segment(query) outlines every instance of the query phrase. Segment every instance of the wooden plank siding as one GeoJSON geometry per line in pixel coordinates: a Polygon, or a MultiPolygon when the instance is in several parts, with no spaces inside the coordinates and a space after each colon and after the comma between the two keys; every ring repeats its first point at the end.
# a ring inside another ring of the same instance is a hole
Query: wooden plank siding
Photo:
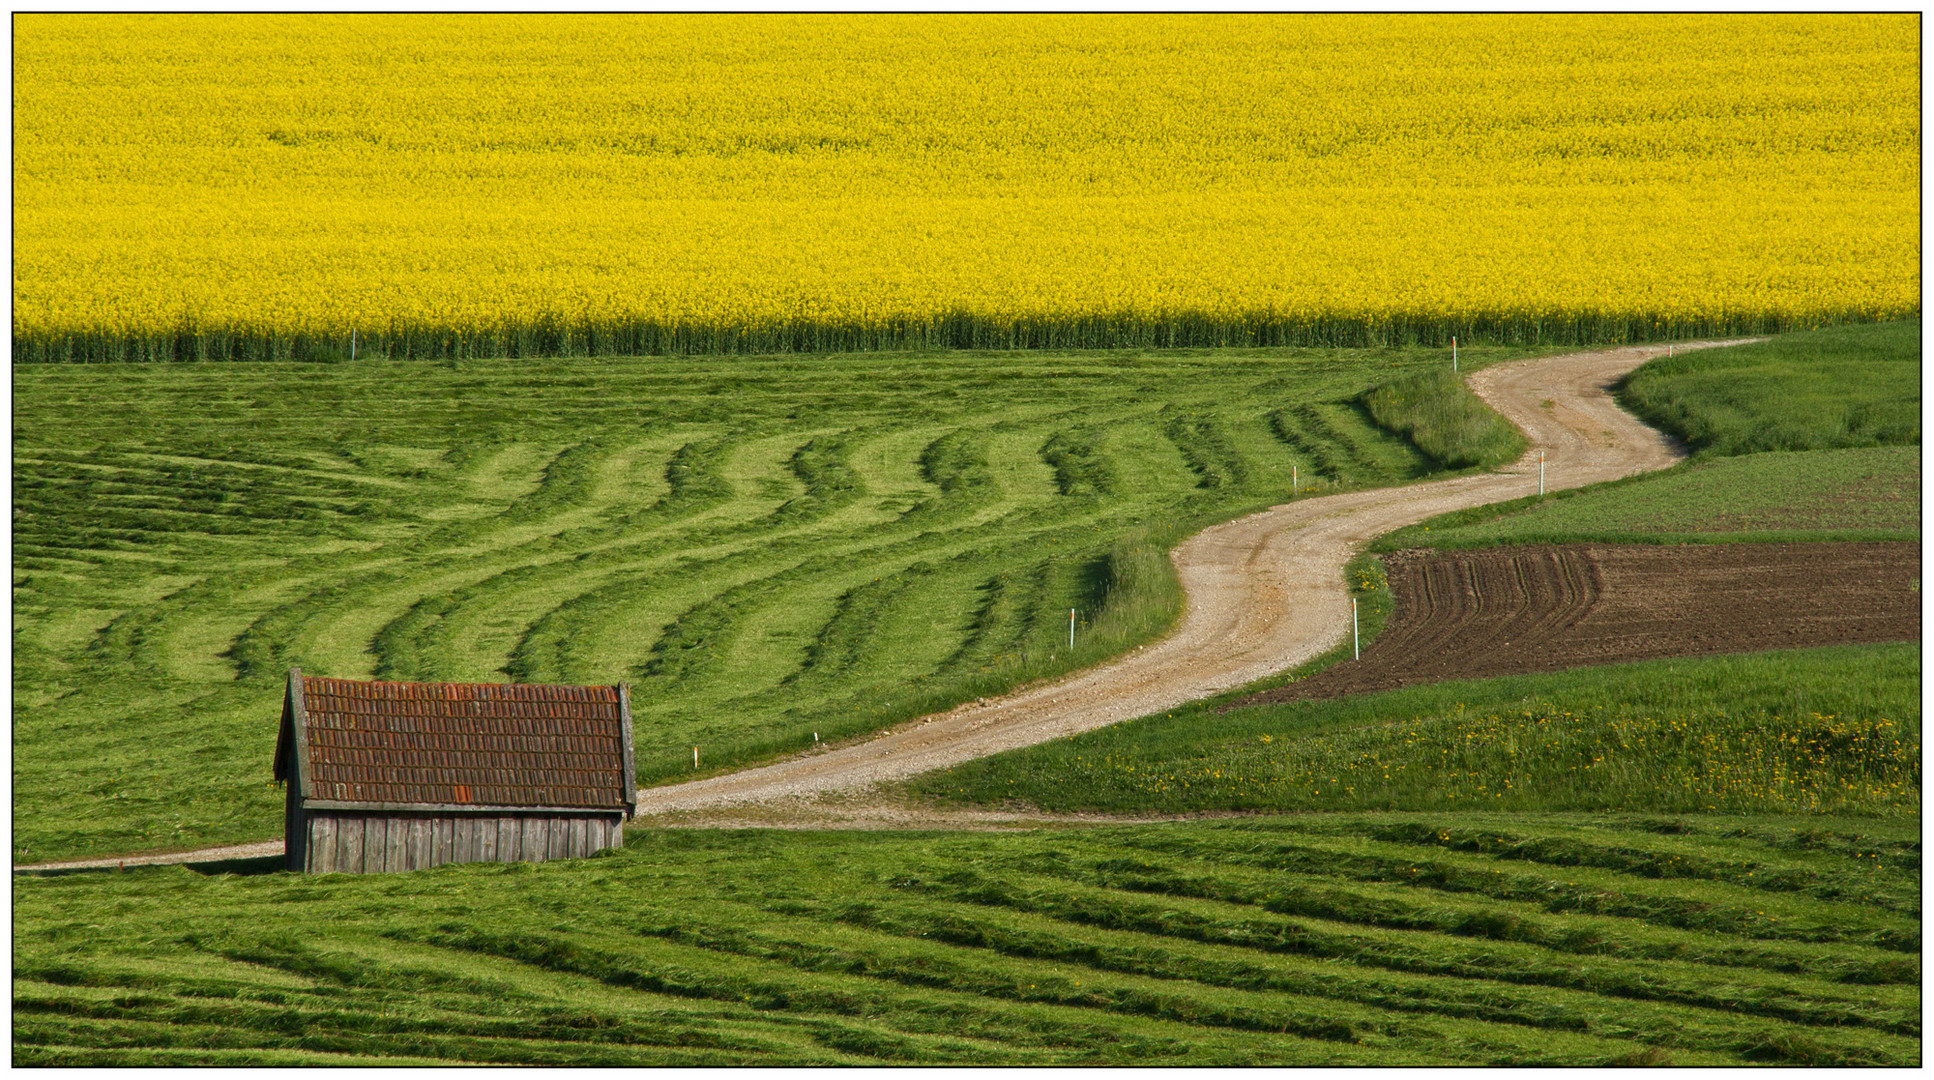
{"type": "Polygon", "coordinates": [[[623,846],[623,821],[619,814],[547,815],[512,813],[441,814],[387,814],[379,811],[309,810],[297,839],[301,862],[291,855],[291,868],[317,873],[365,873],[398,872],[454,863],[506,861],[542,861],[585,857],[605,848],[623,846]]]}
{"type": "Polygon", "coordinates": [[[623,823],[637,803],[629,685],[587,686],[402,682],[309,676],[290,668],[273,762],[274,778],[288,784],[285,809],[285,864],[290,871],[359,873],[398,872],[466,862],[581,858],[623,842],[623,823]]]}
{"type": "Polygon", "coordinates": [[[349,818],[339,820],[338,830],[340,853],[339,865],[346,868],[363,866],[364,839],[366,832],[366,821],[349,818]]]}

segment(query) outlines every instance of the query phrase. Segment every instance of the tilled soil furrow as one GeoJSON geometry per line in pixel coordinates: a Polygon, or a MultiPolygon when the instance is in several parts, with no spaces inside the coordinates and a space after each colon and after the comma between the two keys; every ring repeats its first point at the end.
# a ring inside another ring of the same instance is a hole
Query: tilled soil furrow
{"type": "Polygon", "coordinates": [[[1237,706],[1335,697],[1441,680],[1551,671],[1586,665],[1839,644],[1918,640],[1921,632],[1919,591],[1900,584],[1920,578],[1920,549],[1913,541],[1866,543],[1661,545],[1539,545],[1451,552],[1397,552],[1386,561],[1396,612],[1386,630],[1360,660],[1339,664],[1305,680],[1245,698],[1237,706]]]}

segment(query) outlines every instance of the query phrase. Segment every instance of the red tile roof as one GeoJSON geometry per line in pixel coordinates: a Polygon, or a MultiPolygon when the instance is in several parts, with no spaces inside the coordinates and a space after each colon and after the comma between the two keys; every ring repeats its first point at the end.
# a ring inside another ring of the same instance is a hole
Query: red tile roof
{"type": "MultiPolygon", "coordinates": [[[[482,806],[626,809],[625,734],[618,687],[361,681],[300,676],[309,772],[306,794],[309,799],[378,804],[462,804],[482,806]]],[[[278,746],[276,777],[287,777],[285,747],[278,746]]]]}

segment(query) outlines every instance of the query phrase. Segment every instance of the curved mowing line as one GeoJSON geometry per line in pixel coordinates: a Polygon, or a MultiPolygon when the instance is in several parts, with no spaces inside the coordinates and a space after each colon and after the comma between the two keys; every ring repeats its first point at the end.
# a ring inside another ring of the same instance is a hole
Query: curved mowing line
{"type": "MultiPolygon", "coordinates": [[[[414,634],[433,630],[461,601],[487,592],[477,574],[539,576],[551,568],[569,574],[574,566],[567,553],[587,537],[607,548],[624,544],[605,528],[585,525],[553,534],[545,524],[571,513],[588,514],[589,484],[605,457],[587,442],[575,461],[559,453],[546,475],[565,489],[565,495],[529,492],[493,518],[452,524],[414,541],[384,549],[415,563],[412,571],[369,576],[369,558],[353,553],[341,558],[341,574],[363,581],[366,587],[345,592],[340,581],[321,582],[310,595],[269,613],[249,629],[234,651],[245,668],[266,670],[272,677],[289,658],[330,632],[337,622],[328,616],[346,611],[356,617],[401,595],[417,595],[411,606],[371,635],[379,669],[398,677],[428,677],[444,668],[445,655],[423,648],[414,634]],[[498,523],[512,521],[535,534],[514,543],[496,545],[481,569],[475,552],[453,546],[493,538],[498,523]],[[271,641],[280,643],[266,655],[259,644],[271,641]],[[526,560],[549,556],[534,567],[526,560]],[[490,569],[508,564],[508,571],[490,569]]],[[[658,531],[730,498],[730,486],[717,471],[718,459],[731,444],[721,439],[689,443],[667,463],[667,483],[672,491],[651,510],[619,528],[619,533],[658,531]]],[[[657,546],[676,546],[676,538],[661,538],[657,546]]],[[[463,672],[464,677],[480,677],[480,672],[463,672]]]]}
{"type": "MultiPolygon", "coordinates": [[[[930,673],[907,679],[907,661],[873,656],[861,664],[856,679],[827,687],[829,696],[813,697],[807,691],[818,684],[794,687],[797,692],[776,698],[765,688],[750,689],[739,682],[694,680],[665,686],[662,695],[643,683],[634,688],[634,715],[653,719],[639,731],[640,774],[654,777],[675,772],[681,759],[689,769],[689,750],[662,756],[680,732],[724,741],[723,759],[754,757],[810,743],[813,731],[831,739],[877,730],[882,721],[926,702],[927,709],[968,699],[1056,669],[1051,656],[1066,649],[1059,644],[1066,626],[1057,613],[1038,606],[1023,613],[1012,633],[1022,642],[1031,641],[1032,655],[1009,653],[977,671],[943,670],[939,658],[919,663],[935,665],[930,673]],[[865,681],[889,663],[895,665],[891,678],[865,681]],[[724,728],[701,721],[728,718],[724,728]],[[751,719],[763,716],[771,719],[755,725],[751,719]]],[[[1049,527],[1015,538],[1012,527],[975,527],[989,536],[984,544],[956,537],[939,538],[956,549],[933,581],[969,579],[990,564],[1026,567],[1042,550],[1073,551],[1093,542],[1094,525],[1056,521],[1049,527]]],[[[1042,579],[1060,582],[1063,590],[1093,589],[1094,584],[1082,581],[1078,563],[1061,558],[1042,564],[1042,579]]],[[[933,534],[924,534],[915,540],[891,545],[900,558],[932,557],[933,534]]],[[[887,611],[869,634],[891,633],[895,619],[908,616],[887,611]]],[[[721,642],[719,656],[701,655],[708,672],[731,662],[721,642]]],[[[1049,517],[1044,510],[1023,510],[1010,515],[1024,520],[1049,517]]],[[[1077,593],[1084,605],[1098,605],[1102,592],[1077,593]]],[[[871,550],[866,565],[878,564],[887,548],[871,550]]],[[[1136,628],[1131,622],[1109,631],[1117,637],[1136,628]]],[[[795,588],[811,589],[816,578],[804,578],[795,588]]],[[[852,572],[842,559],[835,571],[852,572]]],[[[763,596],[770,601],[793,591],[763,596]]],[[[924,615],[932,606],[914,604],[924,615]]],[[[1071,661],[1062,658],[1059,670],[1065,670],[1071,661]]],[[[738,623],[723,628],[735,633],[738,623]]]]}
{"type": "MultiPolygon", "coordinates": [[[[643,657],[661,617],[820,555],[845,555],[854,565],[802,569],[745,607],[747,636],[719,675],[676,683],[679,696],[705,710],[796,673],[794,700],[748,700],[732,717],[753,731],[780,730],[838,710],[859,725],[884,723],[942,690],[986,693],[1029,674],[1014,654],[1060,638],[1066,613],[1045,610],[1094,588],[1090,566],[1062,566],[1070,552],[1095,565],[1130,520],[1193,520],[1276,487],[1292,459],[1265,438],[1258,417],[1271,405],[1348,394],[1364,376],[1351,363],[1184,362],[1124,374],[1116,364],[970,364],[926,360],[831,372],[810,363],[667,371],[654,362],[573,378],[420,367],[333,387],[346,373],[295,373],[314,398],[304,420],[252,454],[249,416],[234,409],[184,424],[194,392],[119,393],[137,414],[114,423],[57,388],[35,406],[35,421],[87,445],[161,447],[193,461],[133,460],[68,471],[133,482],[157,509],[117,513],[96,561],[134,571],[117,582],[106,569],[75,580],[54,569],[25,588],[30,637],[66,634],[33,675],[64,683],[83,642],[114,615],[142,611],[101,638],[90,665],[158,683],[140,691],[159,700],[202,691],[227,662],[241,675],[208,731],[243,731],[245,704],[293,661],[419,677],[491,678],[499,662],[520,678],[604,681],[643,657]],[[1161,404],[1173,400],[1216,421],[1187,435],[1219,435],[1250,475],[1237,489],[1197,489],[1181,448],[1165,436],[1161,404]],[[849,641],[806,666],[803,644],[838,600],[877,572],[924,561],[935,569],[917,588],[856,596],[846,609],[849,641]],[[1132,489],[1112,496],[1064,497],[1044,448],[1059,430],[1092,435],[1089,458],[1132,489]],[[408,482],[409,497],[374,501],[374,513],[285,521],[288,505],[342,506],[367,483],[289,470],[296,460],[408,482]],[[679,499],[677,477],[649,478],[674,431],[717,445],[706,498],[679,499]],[[173,497],[225,493],[228,506],[189,501],[189,510],[254,507],[254,516],[191,523],[244,532],[183,532],[173,497]],[[741,371],[781,388],[741,406],[713,392],[742,382],[741,371]],[[155,668],[162,653],[183,648],[198,657],[191,668],[155,668]],[[885,693],[903,659],[928,678],[885,693]],[[231,454],[263,466],[220,471],[202,462],[231,454]],[[1004,573],[1012,578],[998,596],[974,590],[1004,573]],[[775,615],[792,598],[810,598],[810,612],[775,615]],[[413,387],[426,399],[421,409],[396,404],[413,387]],[[890,392],[861,386],[867,378],[895,380],[890,392]],[[862,598],[880,614],[870,622],[856,613],[862,598]],[[1255,389],[1274,378],[1284,392],[1255,389]]],[[[78,489],[40,493],[50,555],[92,526],[78,489]]],[[[240,400],[283,373],[236,369],[208,382],[240,400]]],[[[662,734],[720,718],[657,713],[662,734]]],[[[59,709],[124,708],[104,690],[59,709]]],[[[204,764],[176,756],[159,767],[181,778],[204,764]]],[[[141,828],[173,826],[144,809],[141,828]]],[[[240,802],[262,814],[261,791],[240,802]]],[[[1337,423],[1369,445],[1347,416],[1337,423]]]]}
{"type": "MultiPolygon", "coordinates": [[[[1496,473],[1298,501],[1207,530],[1176,550],[1189,595],[1187,614],[1173,635],[1154,647],[1049,685],[1010,694],[984,708],[964,707],[905,726],[870,742],[746,771],[641,793],[641,811],[688,809],[861,787],[1143,715],[1244,684],[1320,655],[1350,623],[1340,570],[1350,555],[1375,536],[1433,513],[1521,496],[1538,464],[1533,458],[1496,473]]],[[[1554,486],[1574,486],[1670,464],[1676,456],[1661,436],[1617,409],[1603,387],[1661,350],[1645,346],[1492,366],[1477,376],[1480,394],[1549,450],[1554,486]],[[1553,398],[1565,406],[1548,412],[1539,405],[1553,398]]]]}
{"type": "MultiPolygon", "coordinates": [[[[843,570],[863,552],[866,565],[873,565],[892,552],[927,555],[938,544],[958,544],[963,540],[929,532],[911,546],[889,542],[884,546],[854,546],[833,563],[807,562],[761,580],[764,585],[749,582],[701,603],[671,621],[639,677],[665,677],[681,682],[681,696],[699,692],[705,674],[719,670],[740,626],[765,605],[777,603],[776,579],[810,584],[820,564],[843,570]]],[[[982,488],[982,457],[966,451],[955,433],[932,442],[922,459],[944,494],[982,488]]],[[[972,532],[984,532],[1005,550],[1064,550],[1071,543],[1081,547],[1081,526],[1067,528],[1066,510],[1055,514],[1049,532],[1039,532],[1012,544],[999,535],[1016,527],[1012,511],[993,521],[974,523],[972,532]]],[[[983,499],[932,499],[901,516],[901,523],[913,523],[930,511],[939,517],[958,517],[983,499]]],[[[1014,646],[1031,637],[1055,637],[1038,633],[1041,621],[1053,621],[1056,633],[1066,626],[1057,615],[1044,615],[1038,603],[1025,609],[1025,624],[1014,630],[1008,645],[1014,646]]],[[[609,616],[616,596],[599,596],[585,606],[609,616]]],[[[865,532],[884,534],[895,531],[895,523],[883,523],[865,532]]],[[[1100,597],[1081,599],[1081,608],[1094,612],[1100,597]]],[[[577,641],[598,641],[603,635],[579,631],[577,641]]],[[[950,664],[943,662],[933,675],[944,674],[950,664]]],[[[806,674],[803,669],[788,677],[791,682],[806,674]]]]}
{"type": "Polygon", "coordinates": [[[1213,417],[1204,417],[1170,404],[1162,410],[1162,433],[1180,452],[1190,468],[1198,477],[1197,487],[1210,489],[1242,486],[1248,479],[1248,466],[1231,445],[1213,417]]]}
{"type": "MultiPolygon", "coordinates": [[[[696,578],[732,575],[734,566],[754,568],[797,552],[818,565],[846,569],[896,550],[919,552],[950,543],[963,525],[978,533],[996,533],[1011,525],[1019,506],[1006,509],[990,520],[969,520],[982,511],[1000,505],[998,491],[980,447],[985,438],[979,430],[959,430],[932,441],[922,456],[923,466],[939,492],[891,518],[856,529],[847,527],[833,533],[782,528],[810,522],[797,512],[775,515],[764,524],[779,535],[755,549],[734,551],[714,558],[687,556],[669,566],[646,572],[633,566],[624,568],[623,576],[566,601],[534,624],[526,639],[530,655],[545,648],[554,672],[592,669],[589,654],[616,635],[598,628],[624,618],[658,582],[668,579],[685,585],[696,578]],[[825,550],[829,541],[838,547],[837,559],[825,550]]],[[[797,564],[788,569],[742,581],[725,593],[700,601],[669,621],[661,634],[692,638],[676,628],[689,620],[702,621],[707,638],[725,632],[727,624],[710,613],[715,606],[737,610],[740,621],[752,612],[748,600],[768,587],[754,584],[783,575],[788,582],[812,577],[797,564]]],[[[644,672],[668,672],[666,660],[646,661],[644,672]]],[[[692,537],[686,536],[680,550],[690,551],[692,537]]],[[[839,498],[839,505],[851,506],[855,499],[839,498]]],[[[683,650],[695,647],[683,639],[677,646],[683,650]]],[[[787,504],[797,509],[807,496],[787,504]]]]}

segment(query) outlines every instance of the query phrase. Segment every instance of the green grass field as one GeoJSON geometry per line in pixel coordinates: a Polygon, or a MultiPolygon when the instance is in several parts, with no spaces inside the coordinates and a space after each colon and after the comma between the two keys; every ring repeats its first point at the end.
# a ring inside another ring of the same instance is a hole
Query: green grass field
{"type": "MultiPolygon", "coordinates": [[[[459,866],[373,877],[271,873],[275,861],[16,876],[13,915],[15,1065],[557,1064],[562,1065],[1919,1065],[1920,1059],[1919,648],[1905,643],[1652,662],[1215,712],[1238,694],[929,775],[910,789],[932,800],[1146,813],[1265,812],[1243,818],[990,834],[633,830],[625,851],[573,862],[459,866]]],[[[1292,466],[1309,493],[1409,479],[1455,462],[1485,426],[1464,409],[1414,406],[1436,352],[1308,352],[23,368],[15,368],[15,861],[277,836],[281,793],[267,778],[285,666],[350,677],[633,682],[644,778],[690,776],[689,745],[702,741],[709,770],[1093,661],[1162,630],[1180,603],[1164,550],[1188,530],[1285,497],[1292,466]],[[1083,613],[1079,648],[1058,645],[1069,605],[1083,613]]],[[[1641,536],[1658,540],[1919,535],[1916,454],[1888,447],[1702,457],[1666,474],[1431,522],[1402,546],[1641,536]]],[[[1347,571],[1372,637],[1391,605],[1378,562],[1366,554],[1347,571]]]]}
{"type": "Polygon", "coordinates": [[[1915,319],[1879,324],[1839,326],[1780,335],[1755,344],[1690,352],[1649,362],[1622,381],[1620,403],[1646,421],[1685,440],[1700,456],[1855,447],[1920,445],[1921,322],[1915,319]]]}
{"type": "Polygon", "coordinates": [[[1332,700],[1275,704],[1218,711],[1235,693],[1151,717],[963,764],[919,778],[909,786],[921,795],[955,802],[1018,803],[1055,811],[1160,812],[1490,808],[1502,811],[1655,810],[1662,812],[1841,813],[1917,817],[1920,809],[1920,659],[1917,644],[1903,643],[1655,661],[1470,681],[1454,681],[1332,700]]]}
{"type": "Polygon", "coordinates": [[[1692,460],[1671,470],[1447,514],[1379,538],[1372,549],[1386,551],[1416,547],[1465,548],[1517,543],[1619,542],[1770,542],[1916,539],[1920,538],[1920,321],[1911,321],[1804,331],[1749,345],[1696,351],[1650,361],[1626,378],[1619,395],[1625,406],[1694,449],[1692,460]]]}
{"type": "Polygon", "coordinates": [[[1919,446],[1763,453],[1698,460],[1662,472],[1442,515],[1377,539],[1374,551],[1424,547],[1455,549],[1526,543],[1618,542],[1622,543],[1783,542],[1920,539],[1921,531],[1919,446]]]}
{"type": "MultiPolygon", "coordinates": [[[[1376,427],[1361,402],[1366,389],[1444,363],[1439,350],[803,357],[427,363],[17,366],[14,373],[14,858],[19,861],[262,839],[280,833],[280,791],[268,781],[281,681],[290,665],[339,678],[632,683],[640,772],[646,783],[691,775],[694,744],[707,771],[865,731],[1030,679],[1089,664],[1165,630],[1181,602],[1164,551],[1192,530],[1289,497],[1293,470],[1308,494],[1412,479],[1436,467],[1407,440],[1376,427]],[[1079,611],[1077,649],[1065,647],[1067,609],[1079,611]]],[[[1521,354],[1472,349],[1476,363],[1521,354]]]]}
{"type": "Polygon", "coordinates": [[[625,853],[570,863],[455,866],[395,876],[202,875],[176,867],[15,879],[13,1062],[17,1065],[520,1063],[587,1065],[1047,1064],[1292,1065],[1917,1064],[1920,1059],[1919,831],[1910,823],[1692,815],[1524,816],[1457,813],[1321,815],[999,835],[658,831],[636,835],[625,853]]]}

